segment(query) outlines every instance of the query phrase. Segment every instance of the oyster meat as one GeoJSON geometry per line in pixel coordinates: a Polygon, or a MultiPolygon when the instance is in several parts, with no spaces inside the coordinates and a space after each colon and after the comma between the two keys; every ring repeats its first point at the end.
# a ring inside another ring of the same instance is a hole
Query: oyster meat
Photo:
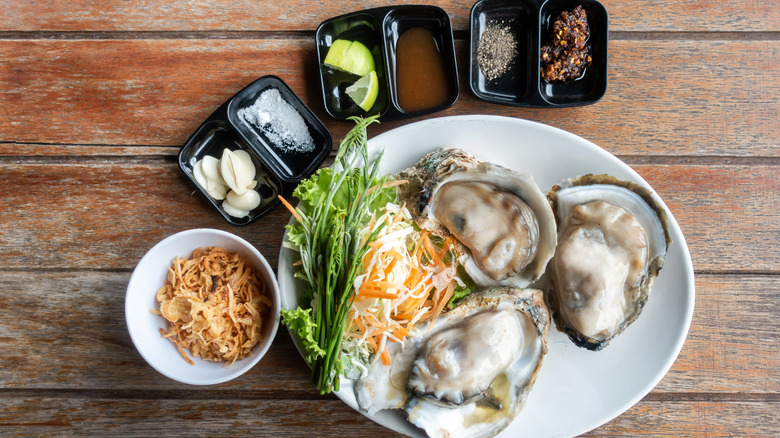
{"type": "Polygon", "coordinates": [[[392,344],[389,350],[391,362],[388,366],[377,360],[365,377],[355,383],[355,393],[360,408],[370,414],[382,409],[402,409],[410,422],[423,429],[429,436],[466,437],[493,437],[510,424],[520,411],[534,383],[547,349],[546,341],[549,330],[550,319],[541,290],[497,287],[470,294],[454,309],[441,315],[435,322],[420,325],[401,343],[392,344]]]}
{"type": "Polygon", "coordinates": [[[445,148],[430,153],[413,166],[399,173],[398,178],[408,180],[409,184],[398,186],[399,201],[408,207],[419,225],[430,232],[442,235],[452,235],[460,245],[457,252],[459,261],[471,278],[480,286],[505,286],[526,287],[543,274],[556,246],[555,219],[546,198],[530,175],[514,171],[495,164],[484,162],[462,150],[445,148]]]}
{"type": "Polygon", "coordinates": [[[548,267],[549,292],[548,303],[558,329],[566,333],[577,346],[596,351],[602,349],[616,336],[623,332],[639,315],[647,300],[654,281],[663,265],[667,248],[671,242],[665,210],[644,187],[606,175],[587,175],[561,181],[547,194],[555,213],[559,229],[557,249],[548,267]]]}

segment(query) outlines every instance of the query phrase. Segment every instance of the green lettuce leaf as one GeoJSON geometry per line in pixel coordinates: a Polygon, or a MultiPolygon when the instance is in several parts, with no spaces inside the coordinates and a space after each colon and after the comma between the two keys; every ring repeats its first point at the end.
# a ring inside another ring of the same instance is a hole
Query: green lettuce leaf
{"type": "Polygon", "coordinates": [[[299,306],[296,310],[284,309],[281,310],[282,320],[283,324],[296,331],[302,343],[305,350],[306,358],[307,362],[311,363],[314,359],[325,356],[325,352],[317,343],[314,339],[314,332],[316,325],[311,316],[311,309],[302,310],[299,306]]]}

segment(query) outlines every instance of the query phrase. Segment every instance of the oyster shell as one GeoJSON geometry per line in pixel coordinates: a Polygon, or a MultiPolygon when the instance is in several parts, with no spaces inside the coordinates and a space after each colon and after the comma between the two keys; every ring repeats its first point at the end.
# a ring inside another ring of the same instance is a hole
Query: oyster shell
{"type": "Polygon", "coordinates": [[[462,150],[445,148],[430,153],[413,166],[399,173],[398,178],[408,180],[409,184],[398,186],[399,201],[406,204],[418,224],[426,230],[441,235],[452,234],[459,243],[458,259],[475,283],[482,286],[505,286],[526,287],[543,274],[556,246],[555,220],[547,200],[530,175],[510,170],[495,164],[484,162],[462,150]]]}
{"type": "Polygon", "coordinates": [[[665,210],[644,187],[606,175],[589,175],[561,181],[548,192],[548,197],[557,219],[559,229],[557,250],[548,267],[549,292],[547,299],[558,329],[566,333],[577,346],[596,351],[602,349],[616,336],[623,332],[639,315],[647,300],[654,281],[663,265],[667,248],[671,242],[665,210]]]}
{"type": "Polygon", "coordinates": [[[355,392],[359,407],[370,415],[381,409],[403,409],[410,422],[425,430],[429,436],[459,436],[478,437],[493,436],[508,426],[520,411],[534,383],[547,349],[546,341],[551,320],[540,290],[499,287],[473,293],[463,299],[458,307],[442,315],[434,322],[419,326],[402,342],[390,346],[391,365],[387,366],[377,360],[366,376],[355,383],[355,392]]]}

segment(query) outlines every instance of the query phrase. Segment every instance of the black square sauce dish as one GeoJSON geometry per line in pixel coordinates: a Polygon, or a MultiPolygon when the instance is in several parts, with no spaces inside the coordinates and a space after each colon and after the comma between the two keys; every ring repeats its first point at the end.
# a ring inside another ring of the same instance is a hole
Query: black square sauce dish
{"type": "Polygon", "coordinates": [[[607,86],[608,44],[608,14],[603,5],[594,0],[480,0],[475,3],[471,11],[470,88],[477,97],[488,102],[525,107],[568,107],[595,103],[603,97],[607,86]]]}
{"type": "Polygon", "coordinates": [[[434,6],[410,5],[374,8],[355,12],[329,19],[321,23],[316,32],[316,41],[323,100],[326,112],[336,120],[345,120],[351,116],[367,116],[378,115],[382,121],[420,116],[449,108],[456,102],[459,94],[457,70],[452,29],[449,17],[443,9],[434,6]],[[371,70],[375,73],[377,86],[375,99],[362,99],[364,94],[352,94],[362,81],[370,83],[371,70]],[[358,53],[351,56],[343,53],[358,53]]]}
{"type": "Polygon", "coordinates": [[[261,77],[237,93],[218,108],[190,137],[180,150],[178,158],[180,168],[227,222],[236,226],[248,225],[279,205],[278,195],[289,197],[299,181],[313,174],[332,150],[332,138],[326,127],[289,87],[277,76],[270,75],[261,77]]]}

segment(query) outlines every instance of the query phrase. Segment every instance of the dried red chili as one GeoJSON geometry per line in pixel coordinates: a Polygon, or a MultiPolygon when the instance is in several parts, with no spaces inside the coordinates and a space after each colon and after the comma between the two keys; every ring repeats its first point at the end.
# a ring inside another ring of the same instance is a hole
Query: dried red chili
{"type": "Polygon", "coordinates": [[[551,43],[542,47],[541,52],[541,74],[543,79],[549,82],[563,82],[578,78],[582,75],[586,67],[590,66],[592,59],[589,41],[589,29],[586,12],[581,6],[577,6],[574,10],[562,12],[553,24],[553,34],[551,43]]]}

